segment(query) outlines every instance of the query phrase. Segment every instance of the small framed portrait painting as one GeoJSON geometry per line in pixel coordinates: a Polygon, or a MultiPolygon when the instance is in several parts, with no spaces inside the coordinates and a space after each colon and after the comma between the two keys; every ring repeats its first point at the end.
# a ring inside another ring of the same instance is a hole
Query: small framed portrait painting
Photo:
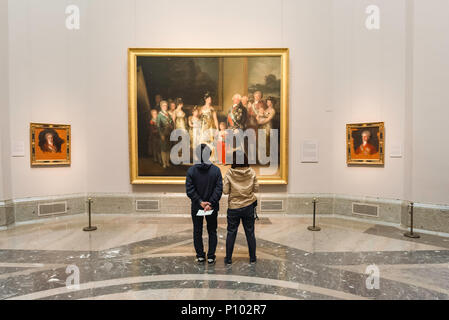
{"type": "Polygon", "coordinates": [[[385,141],[384,122],[379,122],[377,123],[370,123],[348,124],[346,126],[346,136],[347,144],[346,148],[347,156],[347,165],[384,165],[384,147],[385,141]]]}
{"type": "Polygon", "coordinates": [[[50,124],[46,124],[30,123],[30,144],[31,166],[43,166],[66,165],[71,165],[71,129],[70,125],[50,124]]]}

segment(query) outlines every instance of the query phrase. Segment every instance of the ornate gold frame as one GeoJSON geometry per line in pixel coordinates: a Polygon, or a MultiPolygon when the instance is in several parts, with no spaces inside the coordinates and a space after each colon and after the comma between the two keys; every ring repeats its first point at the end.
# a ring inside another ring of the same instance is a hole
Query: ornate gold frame
{"type": "Polygon", "coordinates": [[[379,122],[375,123],[368,123],[346,124],[346,147],[347,161],[347,165],[373,165],[382,166],[384,165],[385,145],[385,133],[384,122],[379,122]],[[351,133],[351,129],[371,128],[374,127],[379,127],[379,159],[353,159],[351,156],[351,146],[352,140],[351,133]]]}
{"type": "Polygon", "coordinates": [[[185,184],[185,177],[145,176],[138,176],[138,153],[137,130],[137,91],[136,74],[137,56],[196,56],[227,57],[238,56],[242,57],[259,56],[277,56],[281,57],[282,68],[281,91],[281,100],[280,139],[281,143],[280,148],[280,175],[276,176],[265,176],[259,177],[259,183],[264,184],[278,185],[288,183],[288,151],[289,137],[288,118],[289,62],[289,52],[288,48],[235,49],[167,49],[159,48],[155,49],[151,48],[128,48],[128,88],[129,110],[129,148],[130,170],[130,180],[131,184],[185,184]]]}
{"type": "Polygon", "coordinates": [[[30,123],[30,162],[31,166],[46,166],[67,165],[71,165],[71,125],[54,124],[30,123]],[[35,155],[36,142],[36,138],[34,132],[36,128],[46,128],[63,129],[67,129],[66,142],[67,154],[66,159],[62,160],[36,160],[35,155]]]}

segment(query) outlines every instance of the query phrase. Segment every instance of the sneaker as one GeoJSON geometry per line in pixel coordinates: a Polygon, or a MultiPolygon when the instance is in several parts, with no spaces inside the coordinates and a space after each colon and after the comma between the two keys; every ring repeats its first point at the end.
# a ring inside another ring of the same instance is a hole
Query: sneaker
{"type": "Polygon", "coordinates": [[[215,258],[209,258],[208,261],[209,266],[210,265],[215,264],[216,260],[215,258]]]}
{"type": "Polygon", "coordinates": [[[257,261],[258,260],[250,260],[250,265],[255,265],[257,261]]]}
{"type": "Polygon", "coordinates": [[[224,264],[227,265],[231,265],[232,263],[232,261],[225,258],[224,260],[224,264]]]}
{"type": "Polygon", "coordinates": [[[204,263],[205,262],[205,258],[203,257],[197,257],[196,260],[197,263],[204,263]]]}

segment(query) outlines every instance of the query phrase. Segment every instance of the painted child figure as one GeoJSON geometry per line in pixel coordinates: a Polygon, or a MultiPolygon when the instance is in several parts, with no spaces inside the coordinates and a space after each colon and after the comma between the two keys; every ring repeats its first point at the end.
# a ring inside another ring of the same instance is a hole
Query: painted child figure
{"type": "Polygon", "coordinates": [[[158,112],[156,109],[152,109],[151,111],[150,128],[150,153],[153,157],[153,161],[156,163],[162,164],[160,149],[161,149],[160,142],[161,139],[159,133],[157,125],[157,118],[158,112]]]}
{"type": "Polygon", "coordinates": [[[219,156],[222,164],[226,164],[226,155],[227,151],[226,146],[227,129],[226,123],[224,122],[220,122],[219,125],[219,129],[217,142],[217,156],[219,156]],[[221,156],[219,152],[218,151],[219,149],[221,153],[221,156]]]}
{"type": "Polygon", "coordinates": [[[188,118],[188,123],[190,128],[189,132],[190,134],[190,141],[192,150],[196,150],[195,149],[199,144],[201,132],[201,121],[199,115],[199,109],[196,105],[193,109],[192,114],[193,115],[188,118]]]}

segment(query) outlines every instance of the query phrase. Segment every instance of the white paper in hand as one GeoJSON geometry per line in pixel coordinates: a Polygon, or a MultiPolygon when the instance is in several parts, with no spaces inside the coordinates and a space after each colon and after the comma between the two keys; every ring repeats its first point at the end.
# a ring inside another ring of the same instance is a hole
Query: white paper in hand
{"type": "Polygon", "coordinates": [[[197,212],[197,216],[203,216],[212,215],[213,211],[213,210],[206,211],[202,210],[200,210],[197,212]]]}

